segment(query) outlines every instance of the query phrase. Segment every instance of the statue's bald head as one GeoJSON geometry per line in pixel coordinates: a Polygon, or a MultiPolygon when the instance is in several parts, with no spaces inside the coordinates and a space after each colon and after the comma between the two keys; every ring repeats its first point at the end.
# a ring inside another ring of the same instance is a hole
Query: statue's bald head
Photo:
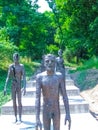
{"type": "Polygon", "coordinates": [[[52,54],[47,54],[46,56],[45,54],[44,60],[44,64],[46,68],[46,70],[49,70],[54,71],[55,67],[55,65],[56,57],[52,54]]]}
{"type": "Polygon", "coordinates": [[[20,61],[19,60],[19,54],[18,53],[14,53],[13,56],[13,58],[14,62],[20,61]]]}
{"type": "Polygon", "coordinates": [[[56,59],[54,55],[52,54],[48,54],[44,56],[44,59],[51,58],[55,60],[56,59]]]}

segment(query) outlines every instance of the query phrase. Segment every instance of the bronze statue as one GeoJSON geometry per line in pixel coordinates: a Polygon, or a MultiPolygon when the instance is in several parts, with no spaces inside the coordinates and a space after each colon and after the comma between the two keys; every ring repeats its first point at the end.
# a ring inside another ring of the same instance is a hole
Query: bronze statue
{"type": "Polygon", "coordinates": [[[58,57],[56,59],[56,71],[61,72],[64,78],[65,81],[65,70],[64,61],[62,57],[62,53],[63,53],[61,49],[59,50],[58,51],[58,57]]]}
{"type": "Polygon", "coordinates": [[[8,73],[6,80],[6,82],[4,88],[4,96],[6,93],[6,89],[9,79],[13,80],[12,81],[11,90],[12,90],[12,94],[13,106],[15,117],[15,122],[16,122],[18,121],[17,118],[17,105],[16,100],[18,100],[18,105],[19,115],[19,122],[21,123],[22,107],[21,95],[22,83],[22,79],[23,81],[23,90],[24,94],[23,92],[24,96],[26,92],[26,79],[24,65],[19,63],[19,55],[18,53],[14,53],[13,55],[13,59],[14,63],[9,66],[8,73]]]}
{"type": "Polygon", "coordinates": [[[39,126],[41,130],[42,128],[42,124],[40,120],[40,108],[41,100],[40,102],[41,96],[41,92],[42,90],[43,100],[43,120],[44,130],[50,130],[51,124],[51,120],[53,120],[53,126],[54,130],[60,130],[60,112],[59,97],[60,91],[63,97],[63,100],[65,108],[66,115],[65,118],[65,125],[68,120],[69,126],[69,130],[70,130],[71,122],[70,112],[69,108],[69,104],[67,95],[65,86],[65,82],[64,82],[62,74],[60,72],[56,72],[55,70],[55,66],[56,60],[55,56],[51,54],[47,54],[49,55],[45,55],[44,60],[44,62],[46,69],[47,70],[41,73],[37,74],[36,79],[36,103],[35,101],[36,108],[35,106],[36,112],[36,130],[38,130],[38,128],[39,126]]]}

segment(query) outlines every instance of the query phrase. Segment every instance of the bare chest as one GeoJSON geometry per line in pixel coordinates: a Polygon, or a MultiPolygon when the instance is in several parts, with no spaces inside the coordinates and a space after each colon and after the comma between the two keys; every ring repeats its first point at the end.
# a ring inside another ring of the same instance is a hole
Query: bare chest
{"type": "Polygon", "coordinates": [[[17,78],[17,76],[21,76],[22,74],[22,67],[19,65],[15,66],[12,66],[11,68],[11,72],[13,76],[14,74],[17,78]]]}
{"type": "Polygon", "coordinates": [[[51,76],[46,76],[42,78],[42,87],[44,88],[51,89],[49,88],[53,89],[57,89],[59,86],[60,81],[58,77],[55,75],[51,76]]]}

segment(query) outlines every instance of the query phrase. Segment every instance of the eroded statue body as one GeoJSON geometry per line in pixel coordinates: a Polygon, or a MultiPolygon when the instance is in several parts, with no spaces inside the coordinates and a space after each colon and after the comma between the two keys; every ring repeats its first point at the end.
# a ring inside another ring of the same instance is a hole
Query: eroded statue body
{"type": "Polygon", "coordinates": [[[13,55],[13,59],[14,63],[9,66],[8,73],[6,81],[4,88],[4,94],[6,94],[6,89],[9,79],[13,80],[12,81],[11,88],[12,96],[13,106],[15,118],[15,122],[16,122],[18,121],[17,116],[17,112],[19,109],[19,120],[21,123],[22,108],[21,93],[21,88],[22,90],[21,84],[23,79],[23,85],[24,95],[26,91],[26,79],[24,65],[19,63],[19,55],[20,54],[16,53],[14,54],[13,55]],[[17,98],[18,100],[18,106],[17,103],[17,98]]]}

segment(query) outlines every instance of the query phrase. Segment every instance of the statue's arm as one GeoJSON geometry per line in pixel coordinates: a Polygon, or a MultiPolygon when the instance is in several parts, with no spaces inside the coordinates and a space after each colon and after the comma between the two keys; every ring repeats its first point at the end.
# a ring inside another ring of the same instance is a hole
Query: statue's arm
{"type": "Polygon", "coordinates": [[[66,114],[65,121],[65,125],[68,120],[69,123],[69,130],[70,130],[71,124],[71,119],[70,114],[69,103],[67,93],[66,91],[65,80],[64,81],[61,75],[61,82],[60,86],[62,97],[63,95],[63,100],[66,114]]]}
{"type": "Polygon", "coordinates": [[[69,104],[68,97],[66,91],[65,81],[62,79],[61,84],[61,93],[63,97],[63,100],[65,108],[66,114],[68,114],[69,113],[70,115],[69,104]]]}
{"type": "Polygon", "coordinates": [[[23,91],[24,89],[23,95],[25,95],[26,91],[26,74],[25,69],[23,63],[22,66],[22,71],[23,83],[23,91]]]}
{"type": "Polygon", "coordinates": [[[40,109],[41,105],[40,107],[41,101],[40,102],[41,96],[41,76],[38,74],[36,77],[36,99],[35,103],[36,117],[36,126],[39,127],[37,126],[41,127],[40,116],[40,109]]]}
{"type": "Polygon", "coordinates": [[[23,64],[22,66],[22,70],[23,82],[23,87],[26,88],[26,74],[25,69],[23,64]]]}

